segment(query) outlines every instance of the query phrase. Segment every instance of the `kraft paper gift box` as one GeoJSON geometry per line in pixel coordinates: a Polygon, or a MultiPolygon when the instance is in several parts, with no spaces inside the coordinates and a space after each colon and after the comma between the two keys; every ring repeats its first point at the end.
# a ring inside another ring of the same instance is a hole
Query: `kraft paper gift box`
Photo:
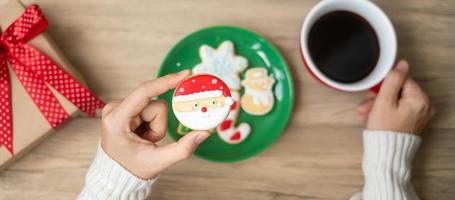
{"type": "MultiPolygon", "coordinates": [[[[0,172],[29,151],[40,142],[51,134],[56,131],[45,118],[23,86],[19,81],[17,76],[11,67],[11,63],[8,62],[8,66],[10,83],[13,133],[12,144],[14,148],[12,154],[4,146],[0,146],[0,172]]],[[[28,44],[40,51],[80,82],[82,85],[86,86],[86,82],[80,73],[75,69],[45,32],[31,39],[28,44]]],[[[15,0],[11,0],[4,4],[0,4],[0,26],[3,33],[16,19],[22,15],[25,10],[25,6],[20,2],[15,0]]],[[[60,103],[69,116],[73,116],[81,112],[78,108],[53,88],[49,87],[52,92],[60,103]]],[[[100,103],[99,107],[103,106],[100,103]]]]}

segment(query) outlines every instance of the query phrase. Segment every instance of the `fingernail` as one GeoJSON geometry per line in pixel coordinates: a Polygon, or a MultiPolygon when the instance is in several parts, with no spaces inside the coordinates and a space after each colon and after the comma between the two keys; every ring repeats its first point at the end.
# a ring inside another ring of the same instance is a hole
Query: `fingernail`
{"type": "Polygon", "coordinates": [[[209,134],[205,133],[201,133],[195,138],[194,142],[197,144],[200,144],[201,143],[208,138],[209,134]]]}
{"type": "Polygon", "coordinates": [[[407,70],[409,67],[409,65],[407,61],[406,60],[402,60],[398,63],[396,68],[400,70],[407,70]]]}

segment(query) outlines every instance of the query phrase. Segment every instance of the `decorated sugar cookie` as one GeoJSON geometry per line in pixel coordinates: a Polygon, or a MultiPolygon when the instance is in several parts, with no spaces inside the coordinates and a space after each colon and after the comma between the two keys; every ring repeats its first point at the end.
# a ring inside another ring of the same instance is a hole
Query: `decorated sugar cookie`
{"type": "Polygon", "coordinates": [[[232,91],[231,95],[234,101],[234,102],[231,106],[231,111],[228,116],[217,128],[218,135],[219,135],[221,139],[227,143],[232,144],[237,144],[245,140],[249,135],[251,131],[251,126],[247,123],[241,123],[237,126],[234,125],[238,122],[237,121],[240,110],[240,105],[239,103],[240,95],[238,91],[232,91]]]}
{"type": "Polygon", "coordinates": [[[199,50],[200,56],[202,62],[194,67],[192,71],[195,74],[206,73],[214,75],[218,77],[224,81],[228,86],[232,90],[238,90],[241,88],[240,79],[238,74],[245,70],[248,64],[247,60],[241,56],[235,55],[234,50],[234,44],[230,41],[225,41],[216,49],[215,49],[207,45],[202,45],[199,50]]]}
{"type": "Polygon", "coordinates": [[[241,82],[245,89],[245,92],[241,99],[241,105],[244,111],[250,114],[255,115],[264,115],[271,111],[274,105],[274,98],[272,90],[273,84],[276,82],[272,76],[268,76],[266,68],[252,68],[246,71],[245,79],[241,82]]]}
{"type": "Polygon", "coordinates": [[[176,117],[183,125],[193,130],[209,130],[214,128],[224,121],[229,113],[233,102],[230,91],[226,84],[220,79],[214,76],[206,74],[201,74],[192,76],[180,83],[176,89],[172,99],[172,107],[176,117]]]}
{"type": "Polygon", "coordinates": [[[202,45],[199,50],[200,56],[202,62],[194,67],[192,71],[195,74],[206,73],[215,75],[224,81],[232,92],[233,104],[231,107],[231,111],[228,116],[217,128],[217,133],[222,140],[230,144],[237,144],[245,140],[249,135],[251,131],[251,126],[247,123],[243,122],[236,126],[238,115],[240,111],[240,96],[239,91],[241,88],[241,83],[239,75],[242,72],[246,69],[248,64],[247,59],[239,55],[235,55],[233,42],[229,41],[223,41],[216,50],[208,45],[202,45]]]}

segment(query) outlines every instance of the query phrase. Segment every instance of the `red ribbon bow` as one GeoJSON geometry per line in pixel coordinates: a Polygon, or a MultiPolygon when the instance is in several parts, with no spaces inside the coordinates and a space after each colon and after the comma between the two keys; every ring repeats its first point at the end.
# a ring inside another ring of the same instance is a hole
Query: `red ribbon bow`
{"type": "Polygon", "coordinates": [[[31,5],[26,10],[15,22],[6,29],[4,33],[0,32],[0,135],[0,146],[4,146],[13,155],[13,133],[10,82],[7,64],[9,62],[17,77],[40,111],[52,127],[56,127],[67,119],[69,116],[48,87],[51,86],[81,110],[91,116],[95,116],[95,110],[105,105],[93,94],[79,82],[41,52],[26,43],[46,30],[48,23],[38,5],[31,5]]]}

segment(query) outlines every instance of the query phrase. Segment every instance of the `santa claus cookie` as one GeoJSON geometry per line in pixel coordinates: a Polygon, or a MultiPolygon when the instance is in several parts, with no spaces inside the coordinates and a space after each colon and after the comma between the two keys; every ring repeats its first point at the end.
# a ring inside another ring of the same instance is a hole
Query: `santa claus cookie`
{"type": "Polygon", "coordinates": [[[172,107],[175,115],[181,124],[193,130],[209,130],[214,128],[226,119],[230,111],[230,108],[233,102],[230,91],[226,84],[220,79],[214,76],[206,74],[201,74],[199,75],[195,75],[190,77],[179,84],[174,93],[172,100],[172,107]]]}
{"type": "Polygon", "coordinates": [[[273,77],[267,75],[267,71],[265,68],[261,68],[252,68],[246,71],[245,79],[242,82],[243,87],[244,85],[245,90],[244,94],[241,99],[241,105],[244,111],[250,114],[255,115],[264,115],[271,111],[274,105],[274,96],[272,91],[272,87],[275,82],[273,77]]]}

